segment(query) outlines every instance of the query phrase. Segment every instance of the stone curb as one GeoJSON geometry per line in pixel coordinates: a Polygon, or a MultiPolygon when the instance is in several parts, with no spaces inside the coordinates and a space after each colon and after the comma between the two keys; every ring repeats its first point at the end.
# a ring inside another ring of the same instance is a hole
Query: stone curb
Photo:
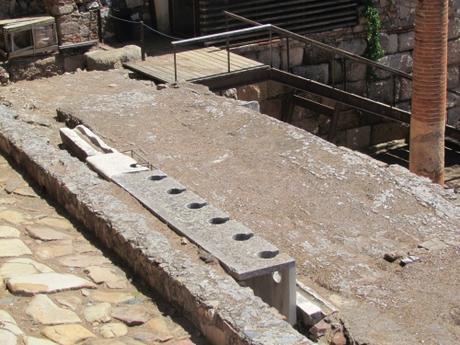
{"type": "Polygon", "coordinates": [[[104,246],[113,251],[151,287],[161,294],[167,301],[180,308],[184,315],[196,325],[211,343],[222,345],[309,345],[314,344],[291,327],[275,309],[269,307],[248,288],[240,287],[231,277],[223,277],[211,268],[193,263],[187,255],[173,248],[162,234],[149,227],[143,215],[130,212],[127,205],[115,197],[111,192],[112,185],[99,177],[84,164],[64,151],[58,149],[50,144],[47,138],[34,133],[33,126],[14,119],[14,114],[7,108],[0,106],[0,150],[25,170],[34,181],[99,239],[104,246]]]}

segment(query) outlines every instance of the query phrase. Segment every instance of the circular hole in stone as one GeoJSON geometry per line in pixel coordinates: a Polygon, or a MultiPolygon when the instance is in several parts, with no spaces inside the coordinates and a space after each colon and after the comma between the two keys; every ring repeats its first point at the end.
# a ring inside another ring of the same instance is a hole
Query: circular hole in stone
{"type": "Polygon", "coordinates": [[[191,203],[187,205],[187,208],[195,210],[198,209],[200,209],[208,205],[206,202],[201,203],[195,202],[196,203],[191,203]]]}
{"type": "Polygon", "coordinates": [[[129,167],[133,168],[137,168],[139,165],[137,163],[133,163],[129,165],[131,166],[129,167]]]}
{"type": "Polygon", "coordinates": [[[271,259],[276,257],[279,253],[278,251],[263,251],[258,253],[258,257],[264,259],[271,259]]]}
{"type": "Polygon", "coordinates": [[[173,195],[177,195],[182,193],[186,191],[186,189],[184,188],[172,188],[167,191],[167,193],[173,195]]]}
{"type": "Polygon", "coordinates": [[[254,237],[254,234],[250,233],[241,233],[233,236],[233,239],[236,241],[246,241],[254,237]]]}
{"type": "Polygon", "coordinates": [[[150,180],[155,181],[160,181],[168,177],[165,175],[153,175],[149,177],[150,180]]]}
{"type": "Polygon", "coordinates": [[[282,276],[280,272],[279,271],[275,271],[274,273],[273,271],[272,277],[275,283],[280,284],[282,281],[282,276]]]}
{"type": "Polygon", "coordinates": [[[231,219],[228,217],[214,217],[216,218],[212,218],[210,221],[211,224],[218,225],[223,224],[229,221],[231,219]]]}

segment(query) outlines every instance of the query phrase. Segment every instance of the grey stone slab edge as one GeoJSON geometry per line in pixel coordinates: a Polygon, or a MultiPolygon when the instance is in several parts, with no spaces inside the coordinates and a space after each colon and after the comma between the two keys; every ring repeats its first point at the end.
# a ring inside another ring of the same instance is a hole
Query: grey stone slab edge
{"type": "Polygon", "coordinates": [[[31,178],[74,217],[99,238],[104,246],[112,250],[152,288],[158,292],[168,301],[180,309],[189,320],[193,322],[212,343],[218,345],[276,345],[312,345],[313,343],[299,333],[283,320],[280,314],[253,294],[252,289],[240,287],[231,277],[223,277],[210,267],[193,263],[186,254],[171,247],[167,239],[161,234],[148,226],[145,218],[140,214],[129,212],[128,206],[114,196],[110,191],[110,183],[100,178],[84,164],[64,151],[56,148],[50,144],[47,138],[34,133],[34,127],[18,120],[14,119],[14,113],[0,105],[0,150],[27,172],[31,178]]]}

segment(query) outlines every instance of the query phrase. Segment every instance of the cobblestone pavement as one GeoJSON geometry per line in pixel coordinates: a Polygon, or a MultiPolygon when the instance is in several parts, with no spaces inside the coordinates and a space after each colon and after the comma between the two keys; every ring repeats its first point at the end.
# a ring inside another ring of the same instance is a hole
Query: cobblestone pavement
{"type": "Polygon", "coordinates": [[[174,345],[201,345],[206,343],[197,331],[170,306],[155,296],[113,262],[115,259],[95,246],[90,236],[67,220],[61,213],[38,194],[4,158],[0,155],[0,278],[0,345],[70,345],[74,344],[95,345],[153,345],[157,344],[174,345]]]}

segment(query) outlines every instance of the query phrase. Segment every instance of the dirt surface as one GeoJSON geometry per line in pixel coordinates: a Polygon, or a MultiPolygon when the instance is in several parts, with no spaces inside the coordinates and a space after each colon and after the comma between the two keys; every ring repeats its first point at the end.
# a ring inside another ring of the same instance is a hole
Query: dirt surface
{"type": "MultiPolygon", "coordinates": [[[[16,332],[18,344],[59,344],[73,343],[77,339],[87,345],[99,345],[115,343],[137,345],[162,343],[172,345],[207,344],[199,332],[172,307],[148,289],[130,272],[117,265],[117,259],[109,252],[100,249],[96,240],[77,224],[68,220],[67,214],[44,198],[34,184],[30,183],[0,155],[0,278],[0,317],[4,322],[5,312],[13,318],[22,333],[16,332]],[[64,280],[67,275],[85,279],[94,288],[75,288],[70,291],[59,291],[45,295],[41,294],[30,294],[26,296],[14,290],[9,284],[14,279],[31,275],[51,272],[62,275],[59,280],[64,280]],[[26,246],[29,251],[11,253],[13,240],[26,246]],[[55,342],[45,342],[47,337],[55,342]],[[65,336],[58,336],[59,330],[65,336]]],[[[3,323],[0,329],[0,344],[5,345],[11,344],[11,335],[4,331],[3,323]]]]}
{"type": "Polygon", "coordinates": [[[44,125],[54,127],[55,108],[62,107],[79,118],[119,150],[133,149],[142,154],[152,163],[240,221],[296,259],[298,279],[316,289],[338,306],[351,334],[359,344],[454,344],[460,342],[460,222],[457,196],[407,173],[403,168],[390,167],[330,144],[304,131],[239,106],[233,101],[219,97],[196,86],[187,85],[158,91],[148,82],[129,79],[125,71],[84,72],[25,83],[21,82],[0,90],[2,98],[44,125]],[[414,254],[421,260],[401,268],[398,260],[390,264],[383,257],[389,253],[414,254]],[[428,240],[441,241],[440,248],[423,249],[418,247],[428,240]]]}

